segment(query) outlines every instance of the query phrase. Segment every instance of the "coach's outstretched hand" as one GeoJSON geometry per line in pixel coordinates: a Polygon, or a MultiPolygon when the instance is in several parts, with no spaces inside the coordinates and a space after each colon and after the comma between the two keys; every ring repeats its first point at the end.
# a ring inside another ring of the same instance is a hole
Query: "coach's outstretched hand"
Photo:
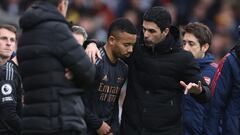
{"type": "Polygon", "coordinates": [[[186,94],[190,93],[198,95],[199,94],[202,92],[202,86],[201,81],[198,81],[198,84],[192,83],[191,82],[188,84],[184,83],[186,82],[180,81],[180,83],[185,89],[184,90],[184,94],[186,94]]]}

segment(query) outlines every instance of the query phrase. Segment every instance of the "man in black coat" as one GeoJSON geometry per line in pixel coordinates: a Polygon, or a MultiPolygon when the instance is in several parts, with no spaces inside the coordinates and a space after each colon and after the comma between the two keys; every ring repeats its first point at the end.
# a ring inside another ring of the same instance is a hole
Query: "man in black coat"
{"type": "Polygon", "coordinates": [[[84,92],[83,87],[87,85],[94,80],[95,74],[95,66],[90,61],[83,49],[77,42],[72,35],[68,22],[64,19],[66,13],[69,0],[38,0],[31,5],[27,11],[23,15],[20,20],[20,26],[23,31],[22,35],[19,41],[19,46],[17,56],[20,70],[23,80],[23,86],[25,90],[24,100],[26,105],[23,108],[22,129],[21,133],[24,135],[60,135],[62,134],[67,135],[71,134],[84,135],[86,132],[86,125],[84,119],[83,120],[85,110],[82,102],[81,95],[84,92]],[[66,69],[70,70],[74,77],[72,81],[67,79],[65,76],[66,69]]]}
{"type": "MultiPolygon", "coordinates": [[[[137,44],[134,49],[132,56],[127,61],[129,66],[128,83],[125,100],[123,105],[123,109],[120,133],[122,135],[182,135],[182,126],[181,103],[183,91],[184,88],[184,94],[190,93],[193,98],[200,102],[207,102],[210,98],[210,92],[208,87],[200,75],[200,69],[193,57],[192,54],[182,49],[179,44],[179,32],[177,28],[171,25],[171,17],[168,11],[162,7],[153,7],[146,11],[143,17],[143,22],[141,34],[137,44]]],[[[86,51],[92,50],[97,47],[93,45],[89,45],[86,51]]],[[[96,55],[92,55],[92,60],[96,55]]],[[[96,54],[92,52],[91,54],[96,54]]]]}

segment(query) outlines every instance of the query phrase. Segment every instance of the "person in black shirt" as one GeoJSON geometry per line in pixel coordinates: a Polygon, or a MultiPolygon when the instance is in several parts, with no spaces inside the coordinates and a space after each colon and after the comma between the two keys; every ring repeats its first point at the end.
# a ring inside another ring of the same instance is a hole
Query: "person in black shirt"
{"type": "Polygon", "coordinates": [[[16,48],[17,32],[16,28],[12,25],[4,24],[5,25],[0,25],[0,134],[3,135],[19,135],[20,133],[20,116],[22,104],[21,98],[22,96],[22,91],[21,78],[18,72],[17,67],[13,61],[9,59],[11,59],[12,55],[16,48]]]}
{"type": "Polygon", "coordinates": [[[84,98],[87,113],[86,114],[86,120],[88,128],[88,135],[104,135],[108,134],[119,135],[119,123],[118,114],[119,108],[118,101],[121,89],[127,77],[128,69],[127,64],[119,58],[126,58],[130,56],[133,50],[133,46],[135,45],[137,36],[136,35],[136,29],[132,23],[128,20],[123,18],[119,18],[114,21],[109,28],[107,42],[104,46],[100,48],[100,52],[102,59],[98,59],[96,62],[97,74],[94,86],[87,91],[84,98]]]}

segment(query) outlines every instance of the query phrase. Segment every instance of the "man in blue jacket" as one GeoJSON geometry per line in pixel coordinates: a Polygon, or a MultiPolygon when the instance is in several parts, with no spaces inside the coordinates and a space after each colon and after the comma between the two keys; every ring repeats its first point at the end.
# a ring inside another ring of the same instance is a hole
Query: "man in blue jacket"
{"type": "MultiPolygon", "coordinates": [[[[211,83],[217,64],[214,63],[214,58],[211,54],[207,53],[208,50],[211,44],[212,36],[212,34],[209,28],[205,25],[201,23],[196,22],[194,23],[190,23],[184,27],[183,28],[183,48],[186,50],[191,52],[198,63],[199,64],[202,75],[208,85],[211,83]]],[[[205,115],[206,107],[206,105],[201,104],[197,102],[188,94],[188,95],[184,96],[183,105],[183,113],[184,131],[184,135],[198,135],[202,134],[203,128],[203,119],[205,115]]]]}
{"type": "Polygon", "coordinates": [[[221,61],[217,69],[211,86],[213,97],[211,101],[210,108],[208,112],[206,120],[204,126],[206,135],[240,135],[240,128],[239,124],[240,120],[240,103],[239,105],[240,97],[240,46],[240,42],[238,41],[235,46],[221,61]],[[221,132],[219,129],[220,126],[221,132]],[[222,122],[221,124],[221,120],[222,118],[222,122]]]}

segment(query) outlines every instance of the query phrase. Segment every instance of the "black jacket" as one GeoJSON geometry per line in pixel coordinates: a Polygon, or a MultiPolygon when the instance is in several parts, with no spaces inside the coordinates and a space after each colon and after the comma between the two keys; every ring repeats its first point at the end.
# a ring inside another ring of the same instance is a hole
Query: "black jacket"
{"type": "MultiPolygon", "coordinates": [[[[166,40],[155,46],[155,48],[150,48],[144,45],[144,41],[139,41],[139,44],[136,45],[132,56],[128,62],[129,66],[128,84],[126,96],[123,107],[121,126],[121,135],[182,135],[181,108],[181,102],[183,90],[179,83],[181,80],[187,83],[192,82],[196,83],[201,79],[200,70],[191,53],[184,51],[178,44],[178,33],[174,33],[171,31],[167,37],[166,40]]],[[[192,95],[196,100],[202,102],[207,101],[210,97],[209,87],[205,86],[203,92],[199,95],[192,95]]]]}
{"type": "Polygon", "coordinates": [[[77,42],[74,38],[65,19],[57,10],[54,6],[44,2],[40,2],[32,5],[32,7],[20,18],[20,26],[23,31],[22,35],[19,41],[19,46],[17,54],[19,63],[19,67],[23,80],[23,85],[25,92],[25,105],[23,108],[22,134],[52,133],[72,130],[71,131],[85,132],[86,126],[84,119],[84,108],[81,97],[83,91],[82,87],[93,81],[95,74],[95,66],[90,61],[84,50],[77,42]],[[64,75],[66,67],[74,74],[74,81],[67,80],[64,75]]]}
{"type": "Polygon", "coordinates": [[[20,135],[20,119],[22,103],[21,99],[22,97],[22,91],[21,78],[18,72],[17,66],[11,61],[9,61],[5,64],[0,66],[0,115],[0,134],[9,135],[20,135]]]}

